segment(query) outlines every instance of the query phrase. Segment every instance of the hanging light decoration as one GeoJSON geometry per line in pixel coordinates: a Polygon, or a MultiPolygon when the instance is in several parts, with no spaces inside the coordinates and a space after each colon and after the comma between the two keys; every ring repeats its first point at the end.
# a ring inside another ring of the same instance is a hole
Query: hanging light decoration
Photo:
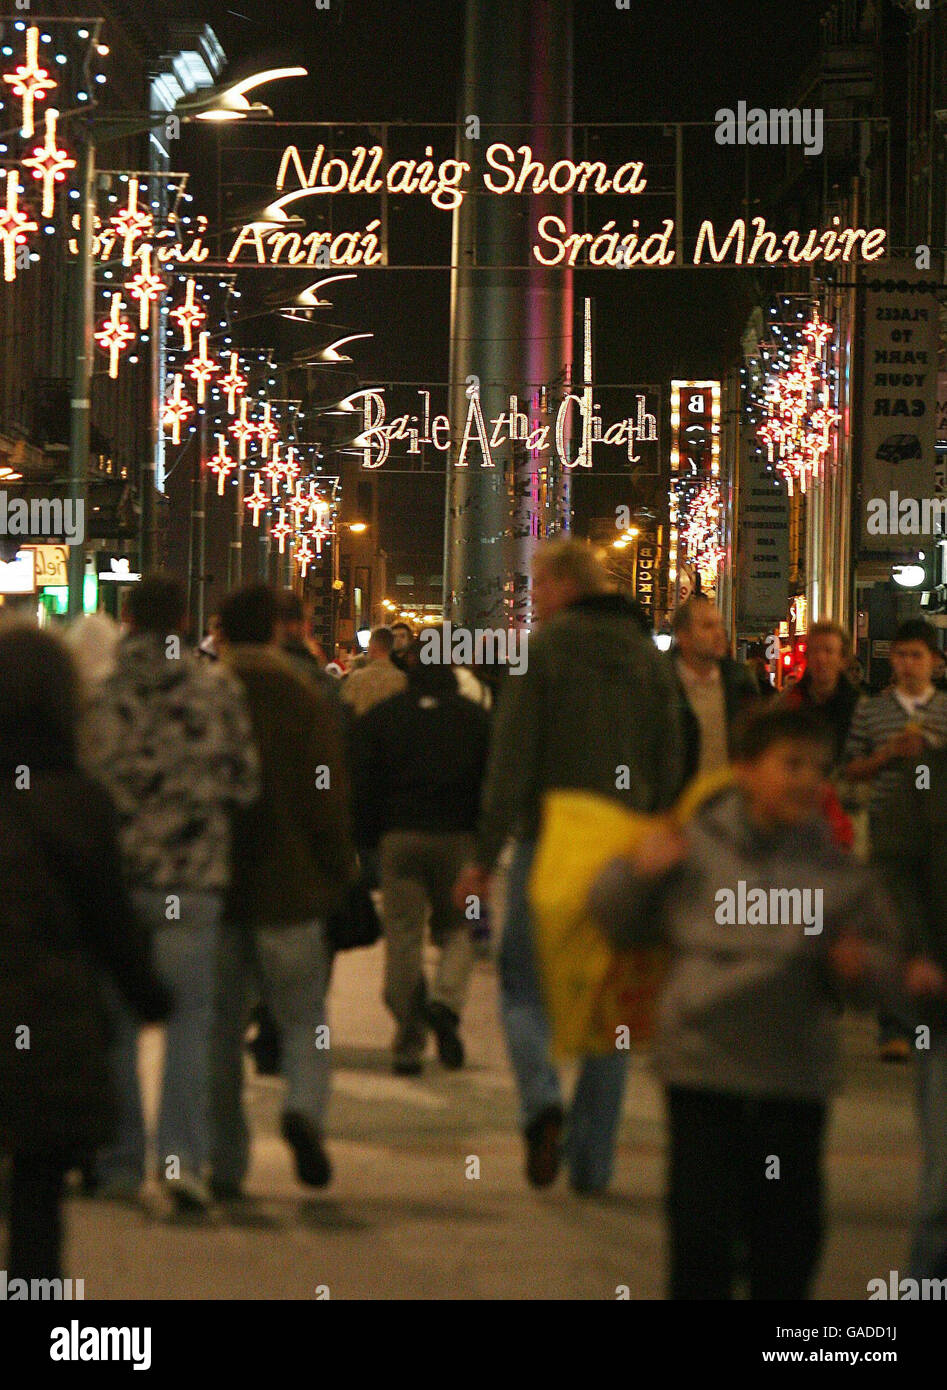
{"type": "Polygon", "coordinates": [[[6,182],[6,195],[5,206],[0,209],[0,236],[3,246],[4,280],[11,283],[16,277],[16,247],[27,242],[29,233],[38,230],[38,224],[31,219],[29,213],[19,207],[19,197],[20,189],[19,178],[16,168],[3,172],[6,182]]]}
{"type": "Polygon", "coordinates": [[[186,296],[184,302],[172,311],[169,316],[176,320],[183,334],[185,351],[193,351],[193,330],[195,326],[203,322],[207,317],[205,311],[193,302],[196,285],[193,279],[189,278],[187,282],[186,296]]]}
{"type": "Polygon", "coordinates": [[[238,352],[230,352],[230,366],[228,374],[220,379],[220,387],[227,394],[228,402],[228,413],[232,415],[235,413],[235,396],[244,394],[247,386],[247,378],[238,371],[238,352]]]}
{"type": "Polygon", "coordinates": [[[244,396],[241,401],[241,410],[240,417],[229,427],[229,431],[238,442],[238,457],[241,462],[245,461],[247,455],[248,443],[257,431],[256,425],[247,419],[248,400],[244,396]]]}
{"type": "Polygon", "coordinates": [[[264,403],[263,420],[254,427],[261,441],[261,453],[264,460],[268,457],[271,446],[279,437],[279,428],[271,419],[271,406],[268,400],[264,403]]]}
{"type": "Polygon", "coordinates": [[[35,134],[34,114],[34,102],[45,100],[47,92],[54,90],[59,84],[50,77],[49,71],[38,64],[39,28],[30,26],[26,35],[26,61],[11,73],[3,75],[3,80],[11,86],[13,93],[22,99],[22,116],[21,135],[27,138],[35,134]]]}
{"type": "Polygon", "coordinates": [[[227,444],[225,436],[219,434],[216,436],[218,443],[218,452],[207,461],[207,468],[218,476],[218,495],[223,496],[227,477],[237,465],[237,462],[227,454],[227,444]]]}
{"type": "Polygon", "coordinates": [[[261,490],[261,477],[258,472],[254,477],[254,491],[244,497],[244,504],[252,514],[252,524],[257,528],[260,524],[260,513],[269,507],[270,499],[265,492],[261,490]]]}
{"type": "Polygon", "coordinates": [[[271,537],[277,540],[279,552],[281,555],[285,553],[285,540],[293,534],[293,527],[285,518],[285,509],[279,507],[278,512],[278,521],[273,524],[270,531],[271,537]]]}
{"type": "Polygon", "coordinates": [[[175,373],[172,393],[165,405],[161,423],[166,427],[170,426],[172,431],[172,442],[176,445],[180,443],[180,433],[182,424],[193,414],[194,408],[182,394],[183,386],[183,377],[181,373],[175,373]]]}
{"type": "Polygon", "coordinates": [[[833,434],[841,417],[833,407],[831,373],[828,363],[828,346],[835,329],[822,320],[817,309],[805,326],[795,328],[795,341],[787,343],[774,355],[764,383],[760,405],[762,419],[757,428],[757,436],[766,449],[768,459],[785,478],[791,496],[796,487],[804,494],[810,481],[821,475],[824,458],[832,449],[833,434]]]}
{"type": "Polygon", "coordinates": [[[201,332],[199,340],[199,353],[185,365],[185,370],[191,375],[197,386],[197,398],[198,404],[204,404],[206,397],[206,388],[208,383],[220,369],[219,364],[207,356],[207,345],[210,335],[206,332],[201,332]]]}
{"type": "Polygon", "coordinates": [[[305,577],[315,557],[308,537],[304,535],[297,540],[294,550],[294,559],[299,567],[301,576],[305,577]]]}
{"type": "Polygon", "coordinates": [[[130,176],[128,183],[129,189],[127,206],[118,213],[110,218],[110,223],[115,227],[117,234],[123,241],[122,265],[130,268],[133,263],[135,242],[152,233],[153,227],[153,215],[138,209],[139,180],[134,176],[130,176]]]}
{"type": "Polygon", "coordinates": [[[152,247],[146,243],[140,251],[140,272],[125,283],[125,288],[131,298],[138,300],[140,329],[145,332],[149,326],[151,304],[156,302],[167,291],[167,285],[164,279],[152,271],[152,247]]]}
{"type": "Polygon", "coordinates": [[[261,469],[261,473],[269,480],[271,488],[271,497],[276,498],[283,478],[283,465],[280,459],[281,441],[275,440],[273,446],[270,459],[266,466],[261,469]]]}
{"type": "Polygon", "coordinates": [[[680,527],[680,536],[686,559],[701,576],[701,588],[705,591],[715,588],[719,567],[725,553],[721,541],[722,515],[720,490],[718,482],[704,479],[695,487],[684,489],[681,500],[683,517],[680,527]]]}
{"type": "Polygon", "coordinates": [[[124,307],[121,292],[114,292],[111,297],[110,317],[94,335],[102,348],[110,353],[109,376],[113,379],[117,378],[120,354],[127,350],[129,343],[136,337],[135,330],[120,317],[124,307]]]}
{"type": "Polygon", "coordinates": [[[56,138],[57,110],[50,108],[44,114],[45,134],[44,144],[34,148],[33,155],[22,160],[24,167],[31,169],[35,178],[42,181],[43,189],[42,216],[49,219],[54,212],[55,183],[64,181],[68,170],[76,168],[76,161],[70,158],[66,150],[58,148],[56,138]]]}

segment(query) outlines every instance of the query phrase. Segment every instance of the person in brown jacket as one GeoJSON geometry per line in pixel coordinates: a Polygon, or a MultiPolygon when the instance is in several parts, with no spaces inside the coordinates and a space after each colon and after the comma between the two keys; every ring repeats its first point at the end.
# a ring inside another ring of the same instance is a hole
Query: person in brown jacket
{"type": "Polygon", "coordinates": [[[247,997],[254,982],[273,1013],[282,1041],[282,1069],[288,1088],[280,1132],[294,1151],[298,1178],[309,1186],[324,1187],[332,1177],[322,1129],[329,1095],[329,1041],[325,1005],[330,959],[325,930],[326,916],[338,906],[353,875],[354,853],[350,845],[347,779],[338,725],[323,696],[295,671],[274,643],[277,611],[275,593],[265,585],[253,585],[230,596],[221,609],[221,655],[244,688],[260,762],[262,793],[257,803],[234,814],[233,871],[224,912],[212,1083],[212,1190],[219,1201],[239,1201],[249,1159],[249,1134],[241,1103],[247,997]]]}

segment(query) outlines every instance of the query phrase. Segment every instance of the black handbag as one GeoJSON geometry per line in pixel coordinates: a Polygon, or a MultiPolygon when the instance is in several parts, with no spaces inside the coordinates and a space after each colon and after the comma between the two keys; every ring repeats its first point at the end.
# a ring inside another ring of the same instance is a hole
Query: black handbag
{"type": "Polygon", "coordinates": [[[330,946],[337,951],[374,946],[382,936],[382,927],[370,892],[364,881],[359,880],[348,889],[344,903],[328,916],[327,933],[330,946]]]}

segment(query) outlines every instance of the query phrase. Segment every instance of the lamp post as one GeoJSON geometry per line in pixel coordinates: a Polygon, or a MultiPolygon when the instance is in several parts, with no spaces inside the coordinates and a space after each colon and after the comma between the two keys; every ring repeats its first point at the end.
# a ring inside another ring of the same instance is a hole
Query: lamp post
{"type": "MultiPolygon", "coordinates": [[[[248,101],[246,93],[265,82],[287,77],[308,75],[304,67],[270,69],[223,88],[210,88],[199,99],[179,102],[172,112],[117,114],[97,123],[87,119],[80,166],[81,219],[78,242],[78,255],[71,290],[75,329],[70,438],[70,498],[83,520],[88,509],[88,469],[90,430],[93,326],[94,264],[92,253],[95,206],[96,134],[101,125],[106,140],[138,136],[164,125],[171,116],[185,122],[201,120],[218,122],[272,116],[270,108],[261,103],[248,101]]],[[[153,498],[154,478],[156,460],[153,456],[149,465],[143,466],[141,572],[153,563],[153,498]]],[[[82,614],[85,561],[85,533],[80,541],[70,547],[68,612],[70,619],[82,614]]],[[[152,406],[160,432],[161,400],[153,399],[152,406]]],[[[160,327],[155,327],[152,357],[157,359],[157,338],[160,327]]]]}

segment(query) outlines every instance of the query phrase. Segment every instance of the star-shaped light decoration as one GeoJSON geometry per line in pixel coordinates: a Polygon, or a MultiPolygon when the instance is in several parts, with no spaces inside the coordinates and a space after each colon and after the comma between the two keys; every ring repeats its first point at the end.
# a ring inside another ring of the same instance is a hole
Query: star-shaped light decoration
{"type": "Polygon", "coordinates": [[[127,350],[128,345],[136,337],[135,330],[120,317],[124,306],[121,293],[115,291],[111,297],[111,305],[110,316],[94,336],[104,350],[108,350],[110,359],[109,376],[113,379],[117,378],[120,354],[127,350]]]}
{"type": "Polygon", "coordinates": [[[193,414],[194,408],[182,394],[183,386],[183,377],[181,373],[175,373],[172,393],[165,405],[161,423],[166,427],[170,426],[172,431],[172,441],[175,445],[180,443],[180,433],[182,424],[193,414]]]}
{"type": "Polygon", "coordinates": [[[3,80],[11,85],[13,93],[22,99],[23,115],[21,134],[25,137],[30,137],[35,133],[34,114],[34,102],[45,100],[47,92],[55,89],[59,83],[51,79],[49,71],[38,64],[39,28],[29,27],[26,37],[26,63],[18,66],[13,73],[4,74],[3,80]]]}
{"type": "Polygon", "coordinates": [[[122,265],[130,268],[134,259],[134,243],[152,232],[153,226],[152,213],[139,210],[138,205],[139,182],[137,177],[129,176],[128,205],[109,220],[123,241],[122,265]]]}
{"type": "Polygon", "coordinates": [[[55,184],[65,180],[67,170],[76,168],[76,161],[68,157],[67,151],[58,148],[56,141],[56,125],[59,112],[50,108],[44,114],[45,136],[44,145],[35,147],[31,157],[23,159],[22,164],[33,171],[34,178],[42,180],[43,188],[42,215],[46,218],[52,217],[54,209],[55,184]]]}
{"type": "Polygon", "coordinates": [[[16,246],[27,241],[29,232],[38,230],[38,224],[30,218],[28,213],[19,207],[18,199],[20,190],[19,177],[15,169],[2,172],[6,180],[6,205],[0,209],[0,236],[3,246],[4,280],[11,283],[16,277],[16,246]]]}
{"type": "Polygon", "coordinates": [[[227,444],[225,436],[217,434],[216,438],[218,442],[218,453],[207,461],[207,468],[218,475],[218,495],[223,496],[227,477],[238,463],[227,453],[227,444]]]}
{"type": "Polygon", "coordinates": [[[167,290],[167,282],[152,271],[152,247],[146,243],[140,250],[141,271],[124,284],[129,296],[139,301],[139,315],[140,329],[145,332],[149,326],[151,304],[159,299],[167,290]]]}
{"type": "MultiPolygon", "coordinates": [[[[170,312],[170,317],[176,320],[183,334],[185,351],[193,351],[193,330],[196,325],[203,322],[207,317],[205,311],[194,303],[194,295],[196,284],[193,279],[188,279],[185,299],[183,303],[170,312]]],[[[233,360],[234,354],[232,354],[231,369],[233,368],[233,360]]],[[[230,413],[234,413],[231,407],[230,413]]]]}
{"type": "Polygon", "coordinates": [[[198,404],[204,404],[206,396],[206,388],[208,383],[213,377],[215,373],[221,370],[219,364],[207,356],[207,344],[210,335],[206,332],[202,332],[199,339],[199,353],[185,365],[185,370],[191,375],[197,386],[197,398],[198,404]]]}
{"type": "Polygon", "coordinates": [[[230,366],[228,374],[221,378],[219,385],[227,395],[228,403],[228,413],[232,415],[235,413],[235,396],[244,394],[247,386],[247,378],[238,371],[238,352],[230,352],[230,366]]]}

